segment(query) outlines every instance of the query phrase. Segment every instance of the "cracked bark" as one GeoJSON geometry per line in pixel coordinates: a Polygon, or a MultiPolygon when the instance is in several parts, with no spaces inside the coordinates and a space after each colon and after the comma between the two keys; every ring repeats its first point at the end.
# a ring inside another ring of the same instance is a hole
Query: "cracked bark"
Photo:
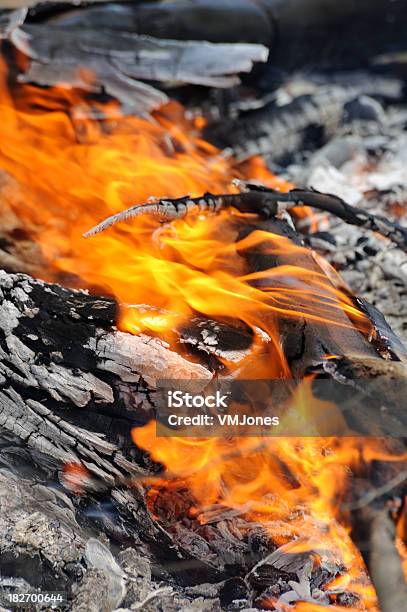
{"type": "Polygon", "coordinates": [[[201,365],[190,362],[171,350],[162,341],[145,336],[134,337],[115,329],[116,304],[110,300],[44,283],[23,275],[12,275],[0,270],[0,501],[3,538],[0,538],[0,562],[7,576],[20,579],[23,591],[28,587],[70,591],[86,570],[82,552],[90,533],[105,533],[112,542],[131,545],[155,562],[173,563],[178,581],[183,582],[216,575],[215,569],[196,559],[180,546],[174,545],[172,538],[152,518],[146,507],[139,479],[152,471],[152,465],[133,444],[130,437],[131,427],[147,418],[154,407],[155,380],[168,377],[196,378],[205,381],[211,378],[210,372],[201,365]],[[68,488],[62,493],[59,481],[64,483],[62,467],[68,463],[80,463],[87,468],[91,482],[89,495],[77,499],[68,488]],[[177,570],[178,561],[186,563],[185,569],[177,570]],[[65,560],[65,550],[71,551],[65,560]]]}
{"type": "Polygon", "coordinates": [[[175,377],[208,380],[212,377],[206,368],[188,361],[168,348],[166,344],[156,339],[145,336],[132,336],[114,329],[116,306],[113,301],[93,297],[84,292],[71,291],[56,285],[49,285],[22,275],[10,275],[0,271],[0,380],[2,387],[0,394],[0,419],[3,428],[19,436],[28,446],[46,454],[60,462],[82,461],[89,470],[109,481],[120,475],[140,472],[125,447],[130,445],[128,434],[132,422],[148,417],[154,406],[154,387],[156,379],[175,377]]]}

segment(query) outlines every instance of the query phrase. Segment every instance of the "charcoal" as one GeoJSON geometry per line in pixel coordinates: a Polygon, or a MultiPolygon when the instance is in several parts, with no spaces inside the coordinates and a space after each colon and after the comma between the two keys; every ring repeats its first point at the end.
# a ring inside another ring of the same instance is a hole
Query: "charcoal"
{"type": "Polygon", "coordinates": [[[290,591],[290,586],[287,581],[286,581],[280,577],[274,585],[266,588],[255,598],[254,602],[257,607],[261,609],[270,609],[270,602],[278,600],[280,596],[290,591]]]}
{"type": "Polygon", "coordinates": [[[352,123],[355,121],[365,121],[385,124],[387,120],[387,117],[381,104],[377,100],[365,95],[364,96],[360,96],[346,103],[345,102],[342,120],[343,124],[352,123]]]}
{"type": "Polygon", "coordinates": [[[204,319],[194,318],[185,325],[179,330],[180,336],[180,342],[190,348],[202,355],[204,353],[232,361],[239,361],[247,354],[248,354],[253,343],[253,334],[250,328],[242,326],[238,328],[236,325],[204,319]]]}
{"type": "Polygon", "coordinates": [[[251,585],[258,590],[264,589],[267,587],[273,587],[281,581],[283,584],[290,580],[294,580],[296,577],[295,573],[286,572],[273,567],[269,565],[261,565],[254,571],[249,574],[247,578],[251,585]]]}
{"type": "Polygon", "coordinates": [[[236,610],[242,608],[242,603],[245,604],[249,597],[248,586],[242,578],[237,577],[226,580],[221,589],[219,595],[220,602],[223,607],[229,610],[236,610]]]}

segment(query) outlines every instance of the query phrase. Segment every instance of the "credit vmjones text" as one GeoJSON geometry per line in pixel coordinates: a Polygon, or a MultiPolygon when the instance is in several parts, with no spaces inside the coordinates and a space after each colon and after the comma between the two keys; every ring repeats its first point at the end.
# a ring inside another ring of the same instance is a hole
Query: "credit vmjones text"
{"type": "Polygon", "coordinates": [[[213,415],[202,414],[191,416],[183,416],[172,414],[167,417],[167,421],[170,426],[176,426],[180,427],[187,426],[234,426],[247,426],[270,427],[275,427],[280,424],[280,420],[278,416],[256,416],[237,414],[220,414],[212,416],[213,415]]]}

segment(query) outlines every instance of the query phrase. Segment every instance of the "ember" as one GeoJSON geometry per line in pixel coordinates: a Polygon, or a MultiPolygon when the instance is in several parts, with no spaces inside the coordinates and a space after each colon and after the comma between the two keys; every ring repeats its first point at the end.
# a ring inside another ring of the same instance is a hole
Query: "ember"
{"type": "MultiPolygon", "coordinates": [[[[403,601],[405,588],[400,557],[407,563],[405,513],[406,422],[399,405],[407,386],[407,350],[376,308],[354,295],[355,279],[346,284],[336,270],[344,267],[332,242],[336,227],[373,232],[365,239],[377,247],[375,256],[392,247],[401,259],[407,251],[407,230],[402,227],[404,203],[398,202],[396,219],[371,207],[311,189],[295,189],[290,177],[299,178],[298,162],[284,180],[272,173],[260,156],[238,161],[202,138],[212,130],[202,116],[195,120],[179,102],[168,101],[147,118],[124,113],[118,102],[57,85],[46,89],[16,82],[4,56],[1,67],[0,102],[0,162],[3,229],[0,238],[0,312],[0,373],[4,458],[0,486],[25,506],[14,515],[11,502],[4,502],[13,522],[9,544],[0,540],[0,556],[29,555],[26,543],[46,557],[54,570],[39,580],[10,560],[5,573],[41,590],[62,590],[68,583],[73,606],[90,605],[88,590],[105,592],[96,609],[147,609],[184,609],[193,602],[196,610],[264,609],[281,611],[358,610],[392,612],[383,566],[392,564],[391,586],[399,589],[393,601],[403,601]],[[173,431],[157,436],[159,380],[192,382],[201,391],[220,380],[256,382],[253,405],[280,406],[278,435],[241,435],[180,437],[173,431]],[[323,396],[315,382],[333,380],[344,389],[344,406],[360,394],[364,401],[348,414],[333,396],[323,396]],[[38,538],[32,518],[38,513],[37,533],[54,533],[49,516],[54,511],[63,525],[49,551],[38,538]],[[284,435],[294,422],[308,432],[305,437],[284,435]],[[67,540],[71,548],[65,559],[54,551],[67,540]],[[51,481],[44,511],[35,506],[51,481]],[[116,555],[104,550],[108,543],[127,547],[116,555]],[[104,544],[89,537],[90,529],[104,535],[104,544]],[[271,382],[283,385],[274,402],[271,382]],[[341,220],[317,216],[309,206],[341,220]],[[159,568],[152,578],[150,563],[159,568]],[[64,492],[54,485],[57,475],[64,492]]],[[[30,75],[40,74],[48,52],[35,37],[35,22],[15,35],[20,52],[37,53],[30,75]]],[[[96,88],[100,75],[81,70],[80,82],[96,88]]],[[[47,77],[55,81],[55,69],[48,68],[47,77]]]]}

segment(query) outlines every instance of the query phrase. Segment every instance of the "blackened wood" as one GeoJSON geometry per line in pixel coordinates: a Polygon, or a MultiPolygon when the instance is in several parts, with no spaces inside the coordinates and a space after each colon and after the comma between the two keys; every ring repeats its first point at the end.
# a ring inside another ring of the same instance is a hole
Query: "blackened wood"
{"type": "Polygon", "coordinates": [[[243,212],[255,213],[265,217],[271,217],[296,207],[309,206],[322,211],[331,213],[349,224],[379,233],[407,251],[407,229],[396,222],[348,204],[341,198],[332,194],[322,193],[312,189],[292,189],[285,193],[259,185],[236,181],[243,191],[238,194],[216,194],[206,193],[199,197],[192,198],[188,196],[175,199],[159,199],[151,198],[147,204],[137,204],[104,220],[84,234],[86,238],[105,230],[118,222],[139,216],[148,214],[157,216],[164,221],[182,218],[195,211],[204,212],[216,212],[223,208],[234,207],[243,212]]]}
{"type": "Polygon", "coordinates": [[[293,189],[286,193],[282,193],[262,186],[246,184],[247,189],[251,192],[264,193],[264,202],[261,209],[265,214],[269,208],[271,215],[275,214],[276,207],[287,205],[287,209],[308,205],[318,210],[331,213],[349,224],[378,233],[389,239],[402,249],[407,251],[407,229],[396,222],[379,215],[373,214],[361,208],[350,205],[338,196],[327,193],[322,193],[313,189],[293,189]]]}
{"type": "Polygon", "coordinates": [[[210,379],[211,375],[204,367],[188,362],[157,339],[140,336],[136,337],[115,330],[116,304],[111,300],[95,298],[84,292],[71,291],[56,285],[49,285],[22,275],[10,275],[0,271],[0,402],[1,424],[7,430],[18,435],[29,446],[47,454],[62,463],[81,462],[92,472],[108,482],[124,474],[140,473],[138,466],[132,462],[131,453],[132,445],[129,435],[132,424],[147,418],[154,407],[154,387],[156,379],[172,377],[210,379]]]}
{"type": "Polygon", "coordinates": [[[173,38],[177,40],[195,40],[226,43],[246,42],[271,46],[274,34],[274,24],[262,3],[249,0],[200,0],[193,2],[134,2],[128,3],[118,2],[88,7],[81,10],[67,10],[51,16],[52,22],[61,25],[72,25],[76,27],[108,28],[163,38],[173,38]]]}
{"type": "MultiPolygon", "coordinates": [[[[136,337],[117,331],[115,327],[117,306],[112,300],[91,296],[85,292],[68,290],[56,285],[50,285],[23,275],[13,275],[0,271],[0,425],[3,438],[12,440],[0,445],[0,464],[16,473],[44,483],[44,493],[48,487],[47,480],[61,481],[69,492],[69,480],[62,469],[78,463],[85,468],[84,482],[78,486],[89,492],[78,516],[83,524],[94,528],[95,522],[114,542],[133,542],[140,539],[148,545],[152,557],[173,565],[171,571],[179,582],[189,583],[219,577],[214,567],[188,553],[153,520],[146,507],[140,480],[150,472],[151,465],[129,438],[132,427],[148,419],[154,408],[155,383],[158,378],[197,378],[205,384],[212,377],[209,371],[198,364],[190,363],[159,340],[143,336],[136,337]],[[179,560],[185,564],[178,567],[179,560]]],[[[28,546],[25,534],[22,538],[23,549],[28,546]]],[[[10,547],[17,555],[16,543],[10,542],[10,547]]],[[[41,564],[35,564],[36,571],[42,573],[41,564]]],[[[37,552],[44,553],[40,540],[37,552]]]]}
{"type": "MultiPolygon", "coordinates": [[[[356,88],[333,85],[314,94],[299,96],[289,103],[280,107],[273,102],[269,103],[261,109],[250,111],[238,118],[224,121],[210,125],[204,131],[205,138],[220,148],[231,150],[237,159],[243,160],[255,155],[265,155],[274,162],[284,163],[298,151],[302,150],[307,136],[307,132],[318,127],[324,140],[334,133],[337,127],[343,110],[344,104],[355,96],[357,92],[356,88]]],[[[317,144],[321,140],[316,139],[317,144]]]]}
{"type": "Polygon", "coordinates": [[[367,65],[373,57],[397,46],[405,48],[403,24],[406,17],[406,4],[401,0],[394,2],[387,0],[361,1],[355,4],[352,0],[347,0],[340,5],[334,0],[211,0],[180,1],[168,0],[152,2],[113,2],[62,14],[59,18],[59,23],[71,23],[80,28],[83,20],[92,27],[121,29],[164,38],[207,40],[215,42],[252,42],[265,44],[272,50],[271,61],[279,70],[298,71],[299,61],[307,67],[310,63],[319,66],[326,64],[341,69],[345,66],[358,67],[367,65]]]}

